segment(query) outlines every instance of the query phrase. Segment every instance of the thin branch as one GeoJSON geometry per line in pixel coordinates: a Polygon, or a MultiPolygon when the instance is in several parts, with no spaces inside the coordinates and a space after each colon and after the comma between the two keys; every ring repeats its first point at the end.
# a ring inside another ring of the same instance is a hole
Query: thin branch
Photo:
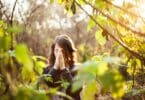
{"type": "Polygon", "coordinates": [[[79,7],[80,8],[94,21],[102,30],[103,28],[103,32],[104,31],[117,42],[128,51],[134,56],[143,60],[145,60],[145,58],[141,55],[138,53],[134,51],[130,48],[124,43],[118,39],[106,29],[99,23],[96,21],[94,17],[87,12],[76,0],[75,2],[79,7]]]}
{"type": "MultiPolygon", "coordinates": [[[[42,3],[40,4],[31,10],[33,11],[30,12],[30,16],[29,17],[36,11],[38,10],[36,9],[39,9],[43,4],[42,3]]],[[[48,0],[44,0],[41,2],[46,2],[48,0]]]]}
{"type": "Polygon", "coordinates": [[[0,93],[0,97],[1,96],[5,95],[8,91],[10,87],[10,86],[7,82],[5,77],[4,76],[0,74],[0,78],[2,79],[1,82],[4,83],[5,90],[0,93]]]}
{"type": "Polygon", "coordinates": [[[120,37],[122,36],[117,27],[115,28],[119,37],[122,42],[124,40],[120,37]]]}
{"type": "Polygon", "coordinates": [[[36,12],[37,10],[38,9],[42,6],[40,5],[39,5],[33,9],[32,10],[29,15],[26,19],[25,23],[24,21],[25,25],[25,29],[27,29],[27,25],[29,28],[29,24],[30,26],[31,24],[29,20],[31,20],[32,14],[36,12]]]}
{"type": "Polygon", "coordinates": [[[2,12],[2,8],[4,8],[4,6],[1,0],[0,0],[0,4],[1,6],[0,11],[1,9],[3,16],[4,14],[7,20],[8,21],[9,21],[9,17],[6,13],[7,10],[6,9],[3,11],[2,12]]]}
{"type": "Polygon", "coordinates": [[[30,17],[36,10],[37,12],[37,8],[38,10],[42,5],[41,4],[39,5],[33,9],[32,10],[30,14],[30,17]]]}
{"type": "Polygon", "coordinates": [[[135,66],[134,64],[133,69],[132,75],[133,79],[132,82],[133,80],[132,89],[135,85],[135,76],[136,68],[136,64],[135,66]]]}
{"type": "Polygon", "coordinates": [[[141,18],[141,19],[145,24],[145,18],[139,15],[137,15],[121,7],[116,5],[111,2],[107,0],[104,0],[105,2],[113,6],[118,9],[119,9],[124,12],[135,17],[140,18],[141,18]]]}
{"type": "Polygon", "coordinates": [[[105,2],[115,7],[116,8],[117,8],[123,11],[128,14],[133,15],[131,16],[142,18],[140,19],[145,19],[145,18],[144,18],[141,16],[135,14],[119,6],[118,6],[107,0],[104,0],[105,2]]]}
{"type": "Polygon", "coordinates": [[[24,22],[24,26],[26,24],[22,14],[19,8],[18,11],[18,12],[20,15],[21,20],[24,22]]]}
{"type": "Polygon", "coordinates": [[[95,7],[91,4],[89,2],[85,1],[85,2],[97,11],[99,12],[104,16],[108,18],[114,22],[127,29],[128,30],[129,30],[134,33],[138,35],[143,36],[145,37],[145,33],[137,31],[130,27],[126,25],[121,22],[116,20],[117,19],[111,18],[113,17],[108,14],[106,14],[99,9],[95,7]]]}
{"type": "Polygon", "coordinates": [[[141,86],[145,85],[144,84],[144,65],[143,64],[145,63],[142,63],[141,66],[141,70],[142,74],[141,77],[142,81],[141,82],[141,86]]]}
{"type": "Polygon", "coordinates": [[[0,1],[1,8],[0,9],[4,7],[4,6],[1,0],[0,1]]]}
{"type": "MultiPolygon", "coordinates": [[[[17,1],[18,0],[15,0],[14,6],[13,7],[11,16],[10,20],[10,24],[12,27],[13,23],[13,17],[16,5],[17,1]]],[[[12,32],[10,33],[11,39],[11,44],[10,49],[13,50],[14,49],[13,40],[14,42],[14,37],[12,32]]]]}
{"type": "Polygon", "coordinates": [[[11,16],[10,21],[11,26],[13,23],[13,18],[16,5],[18,0],[15,0],[14,6],[13,7],[11,16]]]}
{"type": "Polygon", "coordinates": [[[7,20],[8,21],[9,21],[9,17],[11,17],[6,14],[6,10],[4,10],[3,13],[5,16],[7,20]]]}
{"type": "MultiPolygon", "coordinates": [[[[31,18],[32,14],[36,12],[42,5],[42,3],[38,5],[34,8],[32,10],[29,14],[30,15],[26,18],[25,27],[27,25],[28,26],[30,24],[29,21],[31,18]]],[[[46,2],[46,0],[44,0],[41,2],[46,2]]]]}

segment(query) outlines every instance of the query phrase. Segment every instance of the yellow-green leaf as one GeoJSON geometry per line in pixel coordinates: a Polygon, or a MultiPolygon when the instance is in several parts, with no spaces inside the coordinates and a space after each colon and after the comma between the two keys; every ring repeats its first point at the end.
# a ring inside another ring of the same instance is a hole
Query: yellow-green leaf
{"type": "Polygon", "coordinates": [[[84,85],[84,88],[82,89],[81,96],[81,100],[95,100],[95,95],[98,91],[97,81],[96,83],[96,81],[92,81],[91,83],[84,85]]]}
{"type": "Polygon", "coordinates": [[[91,19],[90,19],[87,27],[87,31],[89,31],[96,25],[95,22],[91,19]]]}
{"type": "Polygon", "coordinates": [[[4,32],[2,28],[0,28],[0,37],[3,37],[4,36],[4,32]]]}
{"type": "Polygon", "coordinates": [[[28,49],[27,49],[26,45],[22,44],[18,44],[20,45],[17,45],[15,49],[16,57],[19,62],[23,64],[23,68],[24,66],[27,70],[32,71],[33,67],[33,64],[31,59],[28,53],[28,49]]]}
{"type": "Polygon", "coordinates": [[[95,37],[99,44],[103,46],[106,42],[106,38],[102,36],[102,34],[103,30],[101,29],[100,29],[96,31],[95,36],[95,37]]]}

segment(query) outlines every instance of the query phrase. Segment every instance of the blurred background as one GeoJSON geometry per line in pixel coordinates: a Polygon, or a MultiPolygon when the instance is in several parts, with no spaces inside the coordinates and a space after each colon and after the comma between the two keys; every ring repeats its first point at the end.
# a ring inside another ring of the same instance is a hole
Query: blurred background
{"type": "MultiPolygon", "coordinates": [[[[18,0],[15,9],[13,17],[14,22],[19,24],[24,28],[23,32],[19,33],[16,38],[19,43],[23,42],[27,44],[28,46],[35,54],[40,55],[47,57],[48,57],[49,53],[49,47],[50,45],[53,41],[56,35],[62,34],[66,34],[70,36],[73,40],[78,50],[78,58],[80,62],[86,61],[89,57],[94,55],[98,52],[110,52],[111,48],[111,44],[110,40],[106,43],[104,47],[100,45],[96,42],[95,35],[96,34],[94,34],[98,27],[94,27],[91,31],[87,31],[87,26],[89,22],[89,19],[87,15],[81,10],[77,10],[75,14],[71,15],[73,14],[68,13],[62,5],[54,3],[50,3],[46,0],[18,0]]],[[[0,2],[3,6],[1,13],[1,18],[3,18],[7,21],[9,21],[9,17],[11,16],[12,11],[15,0],[7,0],[3,1],[0,2]]],[[[84,6],[84,7],[87,11],[92,12],[92,8],[88,6],[84,6]]]]}

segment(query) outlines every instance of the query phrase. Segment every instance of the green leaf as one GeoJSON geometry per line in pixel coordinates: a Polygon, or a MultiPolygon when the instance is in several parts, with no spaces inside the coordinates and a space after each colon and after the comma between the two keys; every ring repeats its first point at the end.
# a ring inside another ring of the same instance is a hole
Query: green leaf
{"type": "Polygon", "coordinates": [[[90,19],[88,24],[87,27],[87,31],[89,31],[96,25],[94,21],[91,19],[90,19]]]}
{"type": "Polygon", "coordinates": [[[65,1],[63,0],[57,0],[58,3],[61,4],[65,1]]]}
{"type": "Polygon", "coordinates": [[[46,61],[47,59],[45,57],[41,56],[33,56],[32,59],[34,60],[35,66],[34,67],[35,71],[39,73],[40,74],[42,74],[43,70],[43,68],[48,67],[46,65],[46,61]]]}
{"type": "Polygon", "coordinates": [[[106,5],[105,5],[103,0],[95,0],[95,7],[99,8],[100,9],[104,9],[106,5]]]}
{"type": "Polygon", "coordinates": [[[36,80],[36,76],[34,72],[29,70],[24,67],[23,67],[21,72],[22,78],[25,82],[30,82],[31,81],[32,82],[36,80]]]}
{"type": "Polygon", "coordinates": [[[50,0],[50,3],[53,3],[54,1],[55,0],[50,0]]]}
{"type": "Polygon", "coordinates": [[[44,66],[45,68],[46,66],[46,64],[44,62],[40,61],[36,61],[35,65],[36,63],[35,70],[40,74],[42,74],[44,66]]]}
{"type": "Polygon", "coordinates": [[[106,38],[102,36],[102,34],[103,30],[101,29],[100,29],[96,31],[95,36],[95,37],[99,44],[103,46],[106,42],[106,38]]]}
{"type": "Polygon", "coordinates": [[[100,15],[94,15],[94,18],[97,19],[98,22],[103,26],[105,26],[108,22],[107,17],[100,15]]]}
{"type": "Polygon", "coordinates": [[[124,88],[125,84],[123,78],[119,72],[115,69],[110,69],[110,70],[106,72],[106,73],[101,76],[99,76],[99,79],[102,85],[104,90],[109,91],[113,92],[112,93],[112,95],[115,99],[119,99],[123,96],[124,92],[124,88]]]}
{"type": "Polygon", "coordinates": [[[82,5],[87,4],[83,1],[85,0],[78,0],[78,3],[82,5]]]}
{"type": "Polygon", "coordinates": [[[3,37],[4,36],[4,32],[3,28],[0,27],[0,37],[3,37]]]}
{"type": "Polygon", "coordinates": [[[42,56],[38,56],[36,55],[32,57],[36,62],[37,60],[38,59],[44,61],[48,60],[44,57],[42,56]]]}
{"type": "Polygon", "coordinates": [[[75,92],[80,89],[83,85],[83,81],[81,80],[76,80],[78,81],[74,81],[71,89],[73,91],[71,92],[75,92]]]}
{"type": "Polygon", "coordinates": [[[89,61],[85,62],[82,66],[84,66],[80,68],[78,72],[78,74],[75,81],[74,80],[72,91],[76,91],[82,87],[83,86],[83,82],[87,83],[88,84],[97,78],[95,77],[97,76],[101,76],[102,75],[108,70],[107,63],[103,61],[89,61]]]}
{"type": "Polygon", "coordinates": [[[93,81],[89,84],[85,84],[81,94],[81,99],[84,100],[95,100],[95,96],[98,90],[97,82],[95,81],[93,81]]]}
{"type": "Polygon", "coordinates": [[[90,3],[94,2],[92,1],[94,0],[89,0],[90,3]]]}
{"type": "Polygon", "coordinates": [[[0,49],[9,50],[10,49],[11,39],[10,35],[6,35],[8,36],[0,37],[0,49]]]}
{"type": "Polygon", "coordinates": [[[23,30],[22,26],[14,25],[9,27],[8,26],[7,32],[10,33],[19,33],[23,31],[23,30]]]}
{"type": "Polygon", "coordinates": [[[0,37],[0,49],[4,49],[4,38],[0,37]]]}
{"type": "Polygon", "coordinates": [[[54,87],[56,88],[50,88],[48,89],[48,93],[55,94],[56,94],[57,90],[58,92],[59,87],[54,87]]]}
{"type": "Polygon", "coordinates": [[[61,87],[63,87],[65,89],[67,89],[70,84],[70,83],[64,80],[63,82],[62,80],[61,87]]]}
{"type": "Polygon", "coordinates": [[[11,49],[10,48],[11,43],[11,39],[10,35],[8,35],[4,37],[5,41],[4,39],[4,46],[5,50],[11,49]]]}
{"type": "Polygon", "coordinates": [[[103,61],[89,61],[85,62],[82,66],[83,66],[81,70],[82,71],[88,73],[89,72],[95,75],[96,76],[97,75],[101,76],[99,75],[102,75],[108,70],[107,63],[103,61]]]}
{"type": "Polygon", "coordinates": [[[27,49],[26,45],[22,44],[20,44],[16,46],[15,49],[16,57],[19,62],[22,63],[24,68],[31,72],[33,69],[33,65],[32,60],[29,55],[28,53],[28,49],[27,49]]]}
{"type": "Polygon", "coordinates": [[[18,88],[18,89],[17,93],[14,97],[15,100],[49,100],[49,99],[45,92],[41,91],[37,91],[30,87],[23,87],[25,86],[18,88]]]}

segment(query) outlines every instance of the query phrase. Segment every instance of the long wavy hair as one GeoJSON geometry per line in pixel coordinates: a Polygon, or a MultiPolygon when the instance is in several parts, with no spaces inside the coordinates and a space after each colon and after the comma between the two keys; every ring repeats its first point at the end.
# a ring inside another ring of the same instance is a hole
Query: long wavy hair
{"type": "Polygon", "coordinates": [[[55,62],[55,58],[56,60],[54,53],[55,44],[57,43],[62,49],[63,54],[64,58],[65,66],[70,68],[71,67],[75,64],[76,60],[76,54],[75,53],[76,49],[72,40],[69,36],[65,35],[58,35],[60,36],[56,36],[56,37],[53,44],[51,46],[51,50],[50,55],[48,61],[49,66],[53,66],[55,62]]]}

